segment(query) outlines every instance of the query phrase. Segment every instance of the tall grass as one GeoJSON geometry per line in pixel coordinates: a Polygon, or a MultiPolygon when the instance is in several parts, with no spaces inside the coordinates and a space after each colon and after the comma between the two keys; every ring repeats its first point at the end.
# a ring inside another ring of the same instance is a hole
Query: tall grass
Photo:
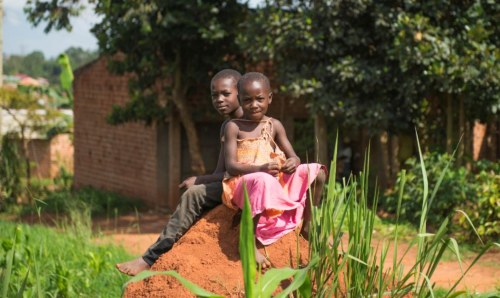
{"type": "Polygon", "coordinates": [[[96,245],[91,242],[90,233],[86,226],[77,223],[63,224],[64,232],[40,226],[19,225],[12,223],[0,221],[0,230],[2,231],[0,239],[1,297],[119,297],[121,292],[121,285],[126,281],[126,277],[114,268],[115,263],[123,259],[132,258],[120,247],[96,245]]]}
{"type": "MultiPolygon", "coordinates": [[[[461,258],[457,241],[449,236],[449,218],[444,219],[436,233],[428,233],[426,229],[427,216],[442,178],[438,182],[430,197],[425,168],[419,146],[424,186],[424,193],[420,223],[417,236],[411,240],[406,250],[402,255],[398,255],[398,225],[405,180],[404,173],[400,182],[400,187],[395,228],[389,241],[385,241],[375,246],[372,238],[376,216],[372,210],[376,210],[379,196],[377,187],[371,195],[368,190],[369,154],[365,155],[364,170],[356,177],[352,176],[340,186],[334,182],[336,166],[336,149],[330,169],[330,179],[327,192],[322,205],[312,209],[312,221],[310,237],[310,258],[319,257],[321,261],[310,272],[316,297],[403,297],[411,293],[415,297],[434,297],[434,285],[431,280],[445,250],[450,250],[460,262],[461,258]],[[405,269],[401,261],[407,256],[408,251],[415,247],[417,251],[416,257],[412,264],[405,269]],[[394,250],[392,260],[386,260],[391,244],[394,250]],[[348,234],[347,244],[343,243],[341,236],[344,229],[348,234]],[[392,266],[386,267],[387,262],[392,266]]],[[[493,244],[486,244],[446,295],[451,295],[458,284],[466,273],[493,244]]]]}

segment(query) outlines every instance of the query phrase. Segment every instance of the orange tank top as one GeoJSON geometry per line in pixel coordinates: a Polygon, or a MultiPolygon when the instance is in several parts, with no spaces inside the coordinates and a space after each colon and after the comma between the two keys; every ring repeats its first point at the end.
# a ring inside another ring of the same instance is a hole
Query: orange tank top
{"type": "MultiPolygon", "coordinates": [[[[263,124],[260,135],[254,138],[237,139],[237,150],[236,154],[237,162],[247,164],[260,165],[274,161],[278,163],[280,167],[285,163],[286,159],[285,155],[275,142],[272,136],[273,132],[273,128],[271,118],[264,120],[262,120],[263,124]]],[[[223,183],[223,203],[229,207],[233,206],[231,202],[236,184],[239,176],[232,176],[226,171],[223,183]]],[[[251,120],[239,119],[233,119],[234,122],[243,121],[249,121],[251,120]]]]}

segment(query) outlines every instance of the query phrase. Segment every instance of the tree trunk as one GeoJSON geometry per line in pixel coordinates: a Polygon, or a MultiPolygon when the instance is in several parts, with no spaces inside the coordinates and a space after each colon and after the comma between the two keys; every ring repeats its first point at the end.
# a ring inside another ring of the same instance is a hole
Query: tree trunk
{"type": "Polygon", "coordinates": [[[172,101],[178,109],[181,122],[186,132],[188,144],[188,149],[191,159],[191,170],[196,175],[201,175],[205,173],[205,167],[200,150],[199,141],[195,124],[192,118],[192,114],[189,107],[186,103],[187,99],[187,89],[182,80],[183,75],[182,72],[182,67],[180,53],[177,53],[177,59],[175,67],[173,93],[172,101]]]}
{"type": "Polygon", "coordinates": [[[388,135],[385,131],[381,133],[376,137],[376,146],[377,144],[376,152],[378,153],[379,159],[378,166],[378,170],[379,184],[382,190],[384,190],[388,187],[389,183],[390,172],[389,157],[389,148],[388,135]]]}
{"type": "Polygon", "coordinates": [[[463,97],[461,94],[459,97],[459,133],[460,143],[458,149],[457,160],[458,164],[462,165],[464,164],[464,160],[465,146],[466,146],[464,138],[465,130],[465,119],[464,102],[463,97]]]}
{"type": "Polygon", "coordinates": [[[446,140],[446,150],[450,155],[453,151],[453,121],[452,100],[452,94],[448,94],[446,95],[447,103],[447,110],[446,108],[447,113],[446,140]]]}
{"type": "Polygon", "coordinates": [[[328,145],[328,141],[326,127],[326,120],[323,114],[317,113],[314,119],[315,120],[314,124],[316,143],[316,147],[315,154],[317,158],[317,163],[328,164],[328,155],[327,151],[328,145]]]}
{"type": "Polygon", "coordinates": [[[469,121],[465,121],[465,125],[464,138],[463,143],[464,141],[465,150],[464,154],[466,158],[465,165],[468,170],[472,170],[472,166],[471,162],[472,156],[472,145],[471,122],[469,121]]]}
{"type": "Polygon", "coordinates": [[[390,185],[394,185],[395,182],[400,169],[399,154],[399,137],[396,135],[392,134],[389,139],[390,141],[390,166],[391,170],[390,185]]]}

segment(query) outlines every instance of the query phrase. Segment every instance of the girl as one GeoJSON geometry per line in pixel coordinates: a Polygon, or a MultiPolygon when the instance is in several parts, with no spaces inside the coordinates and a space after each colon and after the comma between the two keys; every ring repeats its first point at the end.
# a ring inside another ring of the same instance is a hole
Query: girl
{"type": "MultiPolygon", "coordinates": [[[[317,180],[316,190],[314,196],[314,205],[319,202],[326,175],[324,167],[319,164],[301,164],[288,139],[284,128],[280,121],[266,116],[269,105],[272,101],[272,94],[268,78],[261,73],[251,72],[242,76],[238,83],[238,96],[243,112],[243,118],[230,120],[225,127],[224,144],[226,176],[223,182],[223,203],[232,208],[242,208],[244,200],[243,189],[243,182],[246,183],[254,220],[256,238],[264,245],[269,245],[297,227],[304,216],[301,234],[307,239],[307,232],[310,215],[310,204],[307,200],[307,191],[312,181],[317,180]]],[[[270,267],[270,262],[255,248],[257,262],[264,268],[270,267]]]]}

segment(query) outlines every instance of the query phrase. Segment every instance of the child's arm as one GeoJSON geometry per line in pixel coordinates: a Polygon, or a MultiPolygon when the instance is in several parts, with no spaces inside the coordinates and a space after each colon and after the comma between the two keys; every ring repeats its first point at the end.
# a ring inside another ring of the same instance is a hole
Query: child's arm
{"type": "MultiPolygon", "coordinates": [[[[188,188],[194,185],[201,184],[205,184],[222,181],[224,177],[225,168],[224,155],[224,145],[222,141],[221,141],[221,145],[219,153],[219,156],[216,168],[212,174],[199,176],[192,176],[185,179],[179,186],[179,188],[188,188]]],[[[220,136],[222,140],[222,138],[224,135],[224,131],[227,120],[221,126],[220,136]]]]}
{"type": "Polygon", "coordinates": [[[276,119],[272,119],[273,123],[274,131],[275,135],[274,138],[276,143],[285,154],[287,158],[284,165],[282,166],[281,171],[287,173],[293,173],[300,164],[300,159],[295,152],[286,134],[286,132],[281,122],[276,119]]]}
{"type": "Polygon", "coordinates": [[[264,172],[268,173],[272,175],[277,175],[279,171],[279,166],[277,162],[272,162],[261,165],[244,164],[237,162],[237,158],[236,154],[237,148],[237,140],[239,129],[237,125],[233,122],[229,122],[226,126],[225,132],[224,143],[225,165],[226,169],[228,173],[234,176],[247,174],[257,172],[264,172]]]}

